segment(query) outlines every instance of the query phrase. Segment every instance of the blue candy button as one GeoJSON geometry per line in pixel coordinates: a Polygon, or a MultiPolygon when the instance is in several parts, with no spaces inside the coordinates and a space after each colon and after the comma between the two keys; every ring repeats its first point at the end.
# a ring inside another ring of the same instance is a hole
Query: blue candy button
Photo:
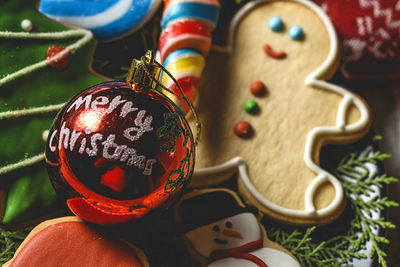
{"type": "Polygon", "coordinates": [[[282,30],[283,28],[283,22],[281,18],[277,16],[272,17],[269,21],[269,26],[271,30],[277,32],[282,30]]]}
{"type": "Polygon", "coordinates": [[[289,36],[294,40],[302,40],[304,36],[304,35],[303,31],[301,27],[296,25],[297,26],[292,26],[289,30],[289,36]]]}

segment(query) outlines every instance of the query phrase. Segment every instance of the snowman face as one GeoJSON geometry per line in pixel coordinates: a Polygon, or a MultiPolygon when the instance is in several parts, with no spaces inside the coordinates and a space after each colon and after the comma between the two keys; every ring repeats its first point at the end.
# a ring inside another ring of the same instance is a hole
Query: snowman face
{"type": "Polygon", "coordinates": [[[247,212],[230,217],[224,219],[198,228],[185,234],[185,237],[188,238],[195,250],[203,256],[209,258],[212,252],[216,250],[226,249],[238,247],[261,238],[261,233],[257,218],[251,213],[247,212]]]}

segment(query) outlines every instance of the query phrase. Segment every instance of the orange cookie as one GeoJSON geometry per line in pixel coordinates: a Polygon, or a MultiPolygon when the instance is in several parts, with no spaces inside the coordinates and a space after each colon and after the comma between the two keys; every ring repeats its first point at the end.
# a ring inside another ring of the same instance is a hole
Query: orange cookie
{"type": "Polygon", "coordinates": [[[371,121],[368,107],[359,96],[339,86],[326,82],[334,73],[339,63],[339,45],[332,23],[317,5],[304,0],[278,1],[251,1],[234,16],[229,33],[229,43],[227,47],[214,50],[209,56],[199,88],[199,114],[204,126],[200,143],[196,152],[196,170],[191,183],[192,187],[208,186],[226,180],[235,172],[239,173],[238,187],[241,194],[248,203],[255,206],[265,214],[283,222],[300,225],[329,223],[340,215],[345,205],[345,198],[341,184],[333,175],[320,167],[319,156],[322,145],[329,143],[347,143],[357,140],[368,132],[371,121]],[[254,81],[264,83],[266,90],[265,94],[254,94],[254,81]]]}
{"type": "Polygon", "coordinates": [[[179,228],[182,232],[182,237],[191,255],[204,266],[223,266],[236,267],[254,266],[256,265],[261,267],[265,266],[274,267],[280,266],[291,267],[300,267],[300,265],[294,256],[278,244],[268,239],[266,231],[260,222],[260,217],[258,211],[253,207],[249,207],[244,205],[235,192],[227,189],[216,189],[209,189],[197,190],[183,196],[181,200],[175,207],[174,212],[174,216],[179,228]]]}
{"type": "Polygon", "coordinates": [[[141,266],[149,266],[149,262],[141,250],[122,240],[106,236],[93,229],[77,217],[71,216],[45,221],[34,228],[17,250],[13,258],[3,266],[8,267],[21,266],[25,267],[34,266],[83,266],[87,267],[112,266],[141,266]]]}

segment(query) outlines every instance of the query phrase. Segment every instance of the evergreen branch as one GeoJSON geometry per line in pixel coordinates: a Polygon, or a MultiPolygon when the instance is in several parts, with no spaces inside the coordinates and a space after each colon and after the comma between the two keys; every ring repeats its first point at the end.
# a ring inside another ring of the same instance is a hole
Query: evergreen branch
{"type": "Polygon", "coordinates": [[[384,138],[380,135],[375,135],[372,139],[373,142],[379,141],[383,139],[384,138]]]}
{"type": "Polygon", "coordinates": [[[32,228],[28,228],[23,230],[17,231],[7,231],[3,229],[0,228],[0,264],[3,264],[11,259],[19,246],[26,237],[28,233],[32,230],[32,228]]]}

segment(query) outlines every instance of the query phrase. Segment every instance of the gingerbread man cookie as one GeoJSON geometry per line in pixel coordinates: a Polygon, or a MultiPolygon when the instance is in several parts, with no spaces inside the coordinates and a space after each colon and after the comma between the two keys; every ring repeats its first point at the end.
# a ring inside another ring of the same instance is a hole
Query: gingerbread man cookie
{"type": "Polygon", "coordinates": [[[230,29],[228,46],[212,52],[209,56],[199,88],[200,99],[198,109],[203,125],[202,139],[197,150],[196,168],[191,187],[206,186],[224,181],[235,172],[239,173],[239,191],[248,203],[255,206],[264,213],[278,220],[293,224],[326,224],[338,217],[344,208],[345,199],[340,182],[331,174],[320,167],[319,158],[321,146],[327,143],[346,143],[359,139],[369,130],[370,124],[369,108],[360,97],[339,86],[326,82],[336,70],[339,60],[339,44],[333,27],[327,16],[313,3],[302,0],[287,1],[254,1],[244,6],[235,16],[230,29]],[[266,92],[260,95],[250,88],[254,81],[265,85],[266,92]]]}
{"type": "Polygon", "coordinates": [[[264,228],[259,221],[260,217],[257,209],[244,205],[235,192],[227,189],[219,188],[221,189],[206,189],[194,191],[185,195],[179,203],[175,206],[174,215],[176,221],[183,234],[183,239],[191,255],[203,266],[245,266],[276,267],[280,266],[291,267],[300,267],[300,265],[292,254],[276,243],[268,239],[266,232],[264,228]]]}

